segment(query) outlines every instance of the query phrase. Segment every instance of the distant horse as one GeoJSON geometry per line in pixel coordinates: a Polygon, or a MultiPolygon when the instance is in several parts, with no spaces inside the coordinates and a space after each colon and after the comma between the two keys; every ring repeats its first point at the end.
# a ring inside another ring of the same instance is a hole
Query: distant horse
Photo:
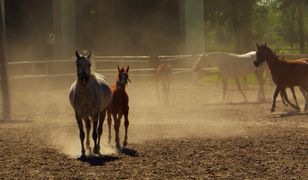
{"type": "Polygon", "coordinates": [[[87,132],[86,148],[91,152],[89,136],[91,125],[90,117],[93,124],[93,132],[92,137],[94,141],[94,146],[93,153],[98,154],[100,153],[100,140],[102,133],[102,128],[106,113],[106,109],[111,100],[112,96],[111,90],[103,76],[99,74],[92,71],[91,66],[90,60],[91,52],[87,55],[80,55],[77,50],[76,52],[77,80],[73,83],[70,89],[69,96],[70,103],[74,109],[75,113],[76,120],[79,128],[81,145],[81,155],[80,159],[86,158],[84,144],[85,132],[84,134],[82,119],[84,120],[87,132]]]}
{"type": "MultiPolygon", "coordinates": [[[[276,99],[279,93],[284,90],[288,87],[300,86],[303,90],[303,94],[305,99],[305,106],[304,110],[307,111],[308,106],[307,105],[308,76],[308,64],[302,58],[301,60],[287,61],[280,60],[266,44],[262,45],[257,45],[257,54],[256,52],[257,58],[254,64],[259,67],[263,62],[267,62],[274,82],[276,85],[276,89],[273,96],[273,101],[272,105],[271,112],[275,112],[276,103],[276,99]]],[[[292,107],[296,107],[294,104],[292,107]]]]}
{"type": "Polygon", "coordinates": [[[110,143],[111,139],[111,126],[112,120],[111,116],[113,116],[114,122],[115,138],[116,148],[120,148],[119,130],[122,116],[124,115],[125,136],[124,137],[123,146],[127,146],[128,133],[129,119],[128,121],[129,105],[128,107],[129,98],[125,88],[128,82],[130,82],[128,73],[129,69],[129,65],[126,69],[118,67],[118,79],[116,83],[116,85],[112,86],[112,91],[113,97],[107,111],[108,118],[107,118],[109,130],[108,142],[110,143]]]}
{"type": "Polygon", "coordinates": [[[161,82],[161,89],[163,101],[164,104],[169,105],[169,94],[171,83],[172,68],[171,64],[170,64],[166,62],[161,62],[159,58],[156,54],[152,54],[150,58],[156,69],[155,76],[156,86],[156,90],[160,103],[161,101],[161,97],[159,89],[160,84],[161,82]]]}
{"type": "Polygon", "coordinates": [[[221,79],[223,83],[223,100],[226,96],[227,84],[229,78],[233,78],[235,81],[238,89],[241,93],[245,101],[247,101],[247,98],[241,87],[239,80],[240,77],[243,77],[253,73],[256,75],[258,82],[260,86],[258,94],[258,98],[261,100],[265,100],[265,95],[263,87],[265,83],[264,76],[265,70],[265,66],[258,68],[253,65],[253,63],[256,58],[256,53],[257,52],[253,51],[248,53],[239,55],[238,54],[221,52],[213,52],[205,54],[204,53],[198,56],[197,60],[193,68],[195,70],[199,68],[204,64],[219,68],[219,74],[221,79]]]}

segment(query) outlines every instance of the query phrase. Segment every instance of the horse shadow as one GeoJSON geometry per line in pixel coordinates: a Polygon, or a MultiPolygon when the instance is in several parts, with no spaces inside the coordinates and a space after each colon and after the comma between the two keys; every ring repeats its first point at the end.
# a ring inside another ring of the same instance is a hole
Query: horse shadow
{"type": "Polygon", "coordinates": [[[222,101],[222,102],[207,103],[203,103],[204,106],[212,106],[227,105],[233,105],[231,106],[238,105],[256,105],[270,103],[267,101],[250,101],[234,102],[226,102],[222,101]]]}
{"type": "Polygon", "coordinates": [[[137,150],[136,152],[136,150],[124,147],[123,146],[120,150],[120,153],[133,157],[139,157],[139,154],[137,150]]]}
{"type": "Polygon", "coordinates": [[[9,124],[24,123],[31,123],[34,121],[28,120],[0,120],[0,124],[9,124]]]}
{"type": "Polygon", "coordinates": [[[301,116],[306,115],[304,116],[308,115],[308,112],[293,111],[290,111],[290,112],[278,114],[279,115],[275,117],[278,118],[283,118],[295,116],[301,116]]]}
{"type": "Polygon", "coordinates": [[[96,155],[91,155],[84,158],[79,158],[77,159],[83,162],[85,162],[92,166],[102,166],[109,162],[115,161],[121,159],[120,157],[111,156],[107,155],[102,155],[94,156],[96,155]]]}

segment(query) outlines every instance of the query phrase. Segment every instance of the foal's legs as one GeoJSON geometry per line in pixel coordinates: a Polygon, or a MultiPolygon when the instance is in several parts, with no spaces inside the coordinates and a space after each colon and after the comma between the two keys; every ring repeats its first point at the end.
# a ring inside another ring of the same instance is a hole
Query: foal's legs
{"type": "Polygon", "coordinates": [[[111,116],[112,114],[111,110],[108,109],[107,111],[107,115],[108,129],[109,130],[108,133],[108,144],[112,143],[111,142],[111,128],[112,120],[111,116]]]}
{"type": "Polygon", "coordinates": [[[118,118],[116,113],[113,113],[114,122],[115,138],[116,147],[119,148],[120,148],[120,140],[119,135],[120,121],[123,115],[122,113],[119,113],[118,118]]]}
{"type": "Polygon", "coordinates": [[[81,145],[81,154],[80,159],[82,159],[86,158],[85,153],[84,142],[85,134],[83,130],[82,117],[82,115],[75,111],[75,115],[79,130],[79,133],[81,145]]]}
{"type": "Polygon", "coordinates": [[[128,119],[128,108],[126,112],[124,112],[124,116],[125,120],[124,122],[125,130],[125,134],[124,139],[123,146],[126,146],[127,145],[128,133],[129,120],[128,119]]]}
{"type": "Polygon", "coordinates": [[[100,142],[101,136],[103,132],[103,125],[105,118],[106,114],[106,110],[103,110],[103,111],[99,113],[99,117],[98,128],[98,135],[97,150],[98,155],[100,152],[99,153],[100,149],[100,142]]]}
{"type": "Polygon", "coordinates": [[[241,87],[240,83],[238,78],[237,77],[233,79],[235,80],[238,90],[242,93],[241,94],[243,95],[245,101],[247,101],[247,98],[241,87]]]}

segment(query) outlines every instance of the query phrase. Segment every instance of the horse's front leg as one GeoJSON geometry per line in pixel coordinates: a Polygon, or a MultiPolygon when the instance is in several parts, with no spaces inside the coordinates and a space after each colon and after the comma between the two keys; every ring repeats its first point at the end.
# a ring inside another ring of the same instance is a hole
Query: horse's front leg
{"type": "Polygon", "coordinates": [[[118,148],[122,147],[120,145],[119,130],[120,126],[120,121],[123,115],[123,114],[121,111],[118,115],[118,116],[117,118],[117,113],[113,113],[114,122],[115,138],[116,147],[118,148]]]}
{"type": "Polygon", "coordinates": [[[94,143],[94,147],[93,152],[94,154],[98,154],[99,152],[97,140],[97,131],[98,119],[98,115],[96,112],[92,117],[93,125],[93,129],[92,136],[94,143]]]}
{"type": "Polygon", "coordinates": [[[103,132],[103,125],[105,118],[106,114],[106,110],[105,110],[101,112],[100,111],[99,118],[98,131],[98,135],[97,150],[98,155],[100,151],[100,142],[101,136],[103,132]]]}
{"type": "Polygon", "coordinates": [[[247,98],[241,87],[239,79],[236,77],[234,79],[236,83],[238,89],[241,93],[243,95],[245,103],[247,100],[247,98]]]}
{"type": "Polygon", "coordinates": [[[86,147],[91,153],[90,140],[89,136],[91,125],[91,123],[89,117],[86,115],[84,115],[83,119],[84,119],[86,127],[86,147]]]}
{"type": "Polygon", "coordinates": [[[271,111],[272,112],[276,111],[275,110],[276,104],[276,99],[278,95],[281,90],[279,86],[277,86],[274,93],[273,98],[272,106],[271,111]]]}
{"type": "Polygon", "coordinates": [[[129,111],[127,107],[127,110],[124,114],[125,121],[124,122],[125,130],[125,134],[123,144],[123,146],[127,146],[128,142],[127,144],[128,134],[128,128],[129,124],[128,115],[128,111],[129,111]]]}
{"type": "Polygon", "coordinates": [[[80,159],[82,160],[86,158],[85,152],[84,143],[85,134],[83,130],[82,118],[82,114],[75,111],[75,115],[76,121],[78,125],[79,130],[79,134],[81,145],[81,154],[80,159]]]}
{"type": "Polygon", "coordinates": [[[107,115],[108,129],[108,144],[112,143],[111,142],[111,130],[112,118],[111,117],[112,113],[110,107],[107,111],[107,115]]]}

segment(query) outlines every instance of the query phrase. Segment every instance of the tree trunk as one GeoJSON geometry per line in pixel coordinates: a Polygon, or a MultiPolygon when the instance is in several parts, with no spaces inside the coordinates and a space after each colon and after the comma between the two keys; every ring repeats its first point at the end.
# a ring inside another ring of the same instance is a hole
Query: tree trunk
{"type": "Polygon", "coordinates": [[[234,49],[235,52],[238,53],[241,51],[241,35],[240,18],[240,2],[239,4],[238,0],[232,0],[232,19],[233,31],[234,49]]]}
{"type": "Polygon", "coordinates": [[[291,25],[290,40],[290,48],[293,49],[294,34],[294,25],[296,14],[296,7],[292,6],[291,18],[290,27],[291,25]]]}
{"type": "Polygon", "coordinates": [[[300,53],[304,53],[305,49],[305,43],[304,26],[304,0],[299,0],[298,3],[298,25],[299,35],[299,39],[300,53]]]}
{"type": "Polygon", "coordinates": [[[1,11],[5,8],[1,7],[4,5],[0,2],[0,44],[1,42],[0,49],[0,64],[1,86],[2,103],[3,109],[2,107],[3,113],[3,120],[7,120],[6,121],[10,120],[10,100],[9,87],[7,74],[6,61],[6,55],[5,44],[6,46],[5,37],[5,30],[4,13],[1,11]]]}
{"type": "Polygon", "coordinates": [[[242,46],[243,44],[242,50],[246,52],[251,50],[254,49],[254,42],[252,34],[252,17],[253,5],[255,1],[256,0],[244,0],[243,2],[242,0],[242,5],[246,8],[242,8],[243,13],[242,14],[242,27],[243,33],[242,32],[243,37],[242,41],[243,39],[242,46]]]}

